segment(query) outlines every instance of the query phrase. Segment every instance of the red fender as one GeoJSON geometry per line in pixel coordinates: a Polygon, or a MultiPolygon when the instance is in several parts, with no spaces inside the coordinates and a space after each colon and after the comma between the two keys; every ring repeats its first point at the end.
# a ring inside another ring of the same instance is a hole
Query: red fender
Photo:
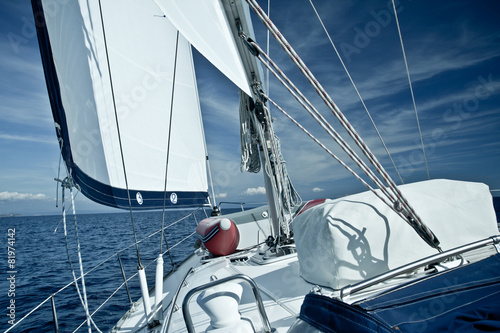
{"type": "Polygon", "coordinates": [[[238,229],[233,221],[226,218],[208,218],[201,221],[196,228],[197,235],[203,243],[207,250],[215,256],[224,256],[233,253],[238,246],[240,237],[238,229]]]}

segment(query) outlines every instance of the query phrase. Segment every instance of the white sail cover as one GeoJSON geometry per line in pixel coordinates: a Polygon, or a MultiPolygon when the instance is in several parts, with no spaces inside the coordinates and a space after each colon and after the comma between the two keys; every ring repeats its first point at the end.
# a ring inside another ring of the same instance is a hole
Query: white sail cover
{"type": "MultiPolygon", "coordinates": [[[[353,284],[428,256],[435,255],[437,251],[424,242],[408,224],[371,192],[368,191],[338,199],[330,200],[307,210],[294,219],[294,231],[301,276],[311,283],[338,289],[353,284]]],[[[431,228],[441,242],[442,249],[447,250],[499,234],[496,218],[489,189],[485,184],[441,179],[436,179],[399,186],[400,190],[413,206],[427,226],[431,228]]]]}
{"type": "Polygon", "coordinates": [[[227,20],[220,0],[154,0],[171,22],[198,51],[202,54],[227,77],[243,91],[251,97],[250,89],[246,74],[227,20]]]}
{"type": "Polygon", "coordinates": [[[190,44],[176,29],[153,1],[131,0],[74,0],[70,1],[32,0],[37,22],[39,41],[54,117],[63,149],[63,155],[76,183],[84,194],[94,201],[115,207],[128,208],[127,182],[133,207],[139,209],[163,207],[165,180],[166,175],[167,206],[199,206],[207,203],[206,150],[190,44]]]}

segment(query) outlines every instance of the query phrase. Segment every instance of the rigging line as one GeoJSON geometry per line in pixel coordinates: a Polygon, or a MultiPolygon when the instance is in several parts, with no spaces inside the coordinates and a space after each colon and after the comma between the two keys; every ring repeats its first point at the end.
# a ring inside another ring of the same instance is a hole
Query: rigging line
{"type": "MultiPolygon", "coordinates": [[[[75,272],[71,258],[69,250],[69,243],[67,234],[66,213],[67,209],[65,203],[65,188],[71,188],[70,179],[66,178],[65,182],[61,181],[62,185],[61,184],[62,190],[62,203],[63,225],[67,256],[68,256],[68,261],[70,265],[70,269],[73,277],[73,281],[71,284],[75,284],[78,296],[82,305],[87,313],[88,309],[88,304],[86,307],[86,293],[84,294],[85,300],[82,296],[79,285],[77,281],[82,279],[82,288],[84,285],[83,276],[88,273],[83,274],[81,277],[77,278],[75,272]]],[[[100,332],[99,329],[91,317],[90,319],[96,330],[100,332]]],[[[74,203],[73,195],[71,191],[72,201],[72,207],[74,203]]],[[[54,295],[60,292],[58,290],[54,295]]],[[[75,222],[76,220],[76,213],[75,216],[75,222]]],[[[74,212],[74,206],[73,209],[74,212]]]]}
{"type": "Polygon", "coordinates": [[[330,155],[356,178],[365,186],[372,192],[383,202],[397,214],[404,218],[401,213],[394,209],[394,205],[389,204],[385,199],[381,196],[365,181],[353,170],[320,141],[305,128],[292,117],[283,109],[275,102],[270,98],[264,94],[265,97],[281,112],[290,120],[310,137],[314,141],[330,155]]]}
{"type": "Polygon", "coordinates": [[[396,200],[373,172],[359,156],[352,149],[327,121],[316,109],[312,104],[293,83],[286,75],[262,50],[258,44],[254,43],[252,44],[260,53],[259,58],[265,66],[269,66],[268,63],[276,69],[275,71],[271,67],[270,70],[281,83],[304,108],[318,123],[346,153],[365,173],[381,190],[391,202],[396,202],[396,200]],[[266,58],[267,62],[262,59],[262,56],[266,58]],[[280,72],[279,75],[275,72],[280,72]]]}
{"type": "Polygon", "coordinates": [[[207,151],[206,158],[206,162],[209,179],[212,195],[213,200],[213,204],[210,200],[210,196],[209,199],[209,203],[212,204],[212,208],[215,207],[217,207],[217,201],[216,203],[215,193],[212,176],[209,158],[208,156],[208,152],[207,151]]]}
{"type": "MultiPolygon", "coordinates": [[[[345,129],[380,175],[389,188],[397,198],[395,204],[398,210],[404,210],[405,219],[428,245],[440,251],[439,241],[432,231],[425,225],[398,188],[392,179],[387,173],[376,157],[345,117],[340,110],[309,69],[277,28],[272,21],[269,20],[262,9],[255,0],[246,0],[264,24],[271,32],[281,46],[315,90],[345,129]]],[[[379,189],[384,190],[384,185],[379,189]]],[[[251,45],[256,45],[253,41],[251,45]]]]}
{"type": "Polygon", "coordinates": [[[425,149],[419,118],[416,105],[413,88],[408,65],[402,36],[399,23],[397,12],[394,0],[392,0],[393,9],[394,9],[395,20],[398,32],[399,37],[405,65],[408,80],[414,109],[421,142],[422,150],[424,160],[427,174],[427,177],[430,181],[430,176],[425,149]]]}
{"type": "MultiPolygon", "coordinates": [[[[267,70],[266,75],[266,86],[268,94],[270,94],[270,75],[269,70],[267,70]]],[[[270,33],[268,29],[267,31],[266,50],[267,54],[270,54],[270,33]]],[[[267,14],[270,19],[271,15],[271,0],[268,0],[268,6],[267,10],[268,14],[267,14]]]]}
{"type": "MultiPolygon", "coordinates": [[[[263,111],[265,115],[264,119],[269,132],[269,140],[271,144],[270,149],[272,153],[272,161],[270,157],[270,159],[274,164],[276,168],[277,174],[276,173],[277,182],[279,182],[281,187],[280,191],[280,195],[284,197],[283,193],[286,191],[285,182],[285,176],[284,172],[283,167],[279,160],[279,150],[277,141],[277,137],[272,126],[271,122],[271,118],[270,109],[265,105],[265,101],[261,100],[263,111]]],[[[289,207],[289,203],[282,203],[288,205],[289,207]]],[[[290,209],[290,207],[287,208],[290,209]]]]}
{"type": "Polygon", "coordinates": [[[167,191],[166,193],[167,183],[167,179],[169,162],[170,150],[171,137],[173,116],[174,104],[174,99],[176,79],[177,65],[178,54],[179,36],[179,31],[177,30],[176,38],[175,53],[173,68],[172,84],[171,97],[170,114],[168,134],[167,148],[166,163],[165,169],[164,188],[163,209],[162,214],[162,230],[160,238],[160,254],[162,251],[163,237],[165,240],[172,266],[174,265],[174,263],[170,249],[168,243],[164,234],[164,228],[166,199],[167,191]]]}
{"type": "Polygon", "coordinates": [[[270,138],[272,157],[272,159],[270,158],[271,163],[274,163],[275,169],[275,174],[273,175],[276,179],[276,185],[280,185],[277,188],[279,196],[278,204],[280,205],[280,215],[282,216],[281,223],[281,228],[285,235],[289,234],[288,222],[284,214],[284,208],[287,209],[290,217],[292,216],[289,198],[286,194],[286,189],[285,178],[283,167],[279,160],[278,153],[278,149],[276,140],[276,136],[270,122],[270,113],[268,108],[263,104],[262,106],[266,115],[265,118],[267,128],[268,127],[270,138]]]}
{"type": "Polygon", "coordinates": [[[111,88],[111,92],[113,103],[117,131],[122,165],[128,201],[132,227],[136,246],[136,250],[138,263],[138,267],[141,268],[143,267],[141,263],[139,249],[137,241],[137,237],[133,215],[132,205],[130,196],[130,192],[126,170],[122,143],[120,131],[119,121],[118,117],[112,77],[111,72],[109,56],[105,31],[103,15],[102,10],[101,1],[99,0],[99,6],[101,22],[103,34],[103,38],[105,49],[108,71],[111,88]]]}
{"type": "MultiPolygon", "coordinates": [[[[344,115],[333,101],[328,94],[302,60],[281,33],[277,28],[272,21],[270,21],[255,0],[246,0],[251,6],[262,21],[271,32],[281,46],[315,90],[326,105],[352,138],[379,174],[399,201],[398,206],[405,210],[408,215],[408,223],[411,223],[411,220],[416,220],[418,224],[422,224],[420,218],[402,195],[392,179],[366,144],[345,117],[344,115]]],[[[384,185],[378,185],[383,191],[384,185]]],[[[332,131],[337,135],[336,131],[332,131]]],[[[432,239],[436,239],[433,235],[432,239]]],[[[318,116],[324,119],[321,115],[318,116]]]]}
{"type": "MultiPolygon", "coordinates": [[[[60,150],[59,159],[58,168],[57,179],[60,179],[61,159],[62,161],[62,149],[61,147],[60,150]]],[[[58,208],[58,200],[59,188],[59,184],[56,180],[56,208],[58,208]]],[[[62,139],[59,139],[60,145],[60,147],[62,146],[62,139]]]]}
{"type": "Polygon", "coordinates": [[[348,70],[341,56],[336,47],[317,10],[313,3],[313,0],[309,0],[312,7],[332,46],[340,62],[360,100],[374,128],[393,166],[402,184],[405,184],[394,161],[380,133],[362,97],[359,92],[357,87],[348,70]]]}
{"type": "MultiPolygon", "coordinates": [[[[250,41],[250,44],[254,46],[260,53],[259,58],[264,65],[268,67],[268,62],[273,66],[300,97],[300,98],[288,88],[287,88],[297,100],[335,141],[349,156],[367,175],[385,194],[392,202],[396,202],[396,200],[373,172],[345,141],[321,114],[316,109],[309,101],[291,81],[265,53],[256,42],[250,41]],[[265,56],[266,61],[262,60],[262,56],[265,56]]],[[[280,35],[273,31],[273,34],[279,41],[280,35]]],[[[307,78],[310,83],[318,91],[313,82],[308,78],[307,78]]],[[[283,81],[274,72],[274,74],[280,81],[283,85],[283,81]]],[[[304,74],[300,66],[298,66],[304,74]]],[[[358,142],[358,146],[362,147],[358,142]]]]}
{"type": "Polygon", "coordinates": [[[91,322],[95,326],[96,330],[100,332],[90,315],[89,310],[88,301],[84,276],[83,263],[81,255],[79,236],[76,213],[74,198],[72,187],[69,188],[70,192],[71,200],[73,217],[75,230],[75,235],[77,246],[77,250],[78,258],[80,273],[81,281],[83,296],[83,302],[86,315],[87,319],[88,331],[91,332],[91,322]]]}

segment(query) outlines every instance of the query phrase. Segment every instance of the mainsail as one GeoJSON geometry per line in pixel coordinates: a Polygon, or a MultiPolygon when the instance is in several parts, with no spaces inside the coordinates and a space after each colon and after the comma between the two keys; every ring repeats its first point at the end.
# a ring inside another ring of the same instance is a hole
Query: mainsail
{"type": "Polygon", "coordinates": [[[166,188],[166,206],[185,207],[209,204],[206,165],[207,155],[190,44],[177,30],[153,1],[126,0],[84,1],[33,0],[43,64],[54,118],[63,157],[74,182],[87,197],[101,204],[122,208],[129,208],[129,193],[131,198],[130,205],[135,209],[151,209],[164,207],[164,192],[166,188]]]}

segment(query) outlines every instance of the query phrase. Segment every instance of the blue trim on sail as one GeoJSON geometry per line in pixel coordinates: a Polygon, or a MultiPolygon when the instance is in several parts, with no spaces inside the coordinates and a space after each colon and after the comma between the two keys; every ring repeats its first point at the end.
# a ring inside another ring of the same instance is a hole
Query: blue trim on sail
{"type": "MultiPolygon", "coordinates": [[[[61,97],[61,92],[53,57],[50,40],[46,26],[45,17],[41,0],[32,0],[32,4],[42,62],[50,101],[54,120],[61,128],[56,128],[56,132],[60,146],[61,152],[65,163],[80,191],[91,200],[101,204],[117,208],[129,209],[129,201],[126,189],[116,188],[98,181],[90,177],[81,170],[74,162],[72,157],[67,123],[64,109],[61,97]]],[[[136,190],[130,189],[130,202],[133,210],[161,209],[164,207],[164,191],[150,191],[136,190]],[[137,192],[140,192],[142,199],[142,205],[135,198],[137,192]]],[[[173,192],[166,192],[165,208],[174,208],[197,207],[209,205],[208,195],[208,191],[201,191],[199,192],[189,191],[174,192],[177,196],[177,200],[175,204],[170,201],[170,196],[173,192]]]]}
{"type": "MultiPolygon", "coordinates": [[[[171,192],[167,191],[166,194],[162,191],[147,191],[130,189],[130,200],[132,209],[137,210],[160,209],[164,208],[164,195],[165,197],[165,208],[174,208],[197,207],[209,205],[208,192],[204,191],[197,192],[193,191],[175,191],[171,192]],[[177,195],[177,200],[175,204],[171,202],[170,197],[173,192],[177,195]],[[142,198],[142,205],[136,200],[136,195],[139,191],[142,198]]],[[[88,198],[98,203],[116,208],[129,209],[129,203],[126,189],[118,188],[107,185],[95,180],[87,175],[76,166],[73,167],[73,176],[75,183],[79,185],[79,190],[88,198]]]]}
{"type": "Polygon", "coordinates": [[[52,50],[48,33],[46,26],[45,18],[42,4],[42,0],[32,0],[32,6],[40,51],[48,93],[54,120],[61,128],[56,128],[56,134],[58,138],[62,156],[69,170],[73,164],[65,114],[61,97],[59,81],[58,80],[52,53],[52,50]]]}

